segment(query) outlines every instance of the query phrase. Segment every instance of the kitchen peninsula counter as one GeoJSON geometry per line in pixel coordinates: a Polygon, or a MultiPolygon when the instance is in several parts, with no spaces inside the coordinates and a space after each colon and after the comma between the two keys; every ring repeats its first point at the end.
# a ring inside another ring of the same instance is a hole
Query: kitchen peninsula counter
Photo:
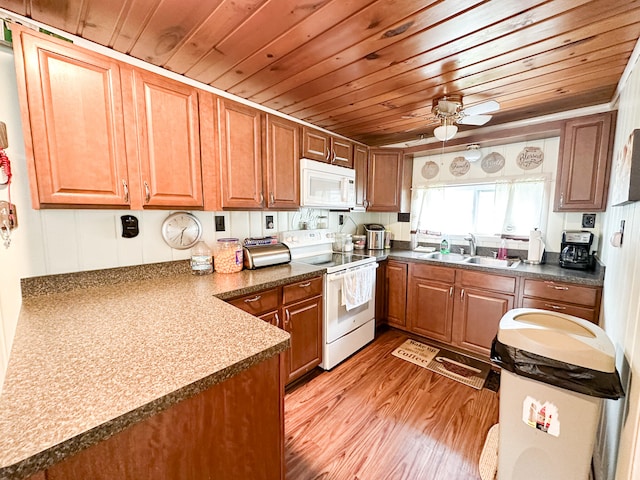
{"type": "Polygon", "coordinates": [[[161,264],[36,278],[23,280],[23,301],[0,403],[0,478],[25,478],[170,407],[234,376],[286,350],[289,345],[289,334],[226,303],[224,299],[317,276],[325,271],[309,265],[290,264],[234,274],[190,275],[187,262],[161,264]]]}

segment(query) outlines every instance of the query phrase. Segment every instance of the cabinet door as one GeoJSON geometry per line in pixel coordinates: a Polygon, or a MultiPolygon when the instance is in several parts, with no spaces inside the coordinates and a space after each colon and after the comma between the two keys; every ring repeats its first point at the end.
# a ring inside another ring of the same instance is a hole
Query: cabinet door
{"type": "Polygon", "coordinates": [[[301,156],[304,158],[330,163],[331,137],[318,130],[303,126],[301,135],[302,137],[301,156]]]}
{"type": "Polygon", "coordinates": [[[367,169],[369,151],[367,147],[360,145],[355,145],[354,150],[354,164],[356,188],[356,207],[366,208],[367,169]]]}
{"type": "Polygon", "coordinates": [[[346,140],[332,136],[331,142],[332,156],[332,162],[334,165],[341,166],[348,168],[353,168],[354,164],[353,153],[353,144],[346,140]]]}
{"type": "Polygon", "coordinates": [[[602,114],[587,116],[567,121],[562,132],[554,206],[554,211],[606,211],[607,194],[609,181],[614,124],[614,111],[602,114]]]}
{"type": "Polygon", "coordinates": [[[196,88],[141,70],[134,70],[135,108],[140,158],[143,201],[143,206],[168,207],[202,207],[203,203],[199,127],[198,94],[196,88]]]}
{"type": "Polygon", "coordinates": [[[265,159],[267,206],[271,208],[284,209],[298,209],[300,204],[300,193],[299,188],[300,182],[299,163],[299,137],[297,125],[279,117],[267,114],[265,132],[265,159]]]}
{"type": "Polygon", "coordinates": [[[388,150],[371,150],[369,156],[367,193],[368,211],[391,212],[398,212],[400,208],[402,181],[402,151],[388,150]]]}
{"type": "Polygon", "coordinates": [[[279,311],[275,310],[277,311],[270,312],[262,315],[261,314],[259,318],[274,326],[278,327],[282,327],[279,311]]]}
{"type": "Polygon", "coordinates": [[[407,274],[408,264],[394,261],[388,261],[386,269],[386,280],[385,284],[386,290],[386,305],[387,309],[386,314],[387,321],[389,325],[402,328],[406,328],[407,283],[407,274]]]}
{"type": "Polygon", "coordinates": [[[22,116],[31,186],[33,208],[50,205],[128,206],[130,202],[128,165],[125,139],[120,64],[115,60],[95,54],[67,43],[41,37],[41,35],[13,24],[14,48],[19,91],[21,96],[22,116]]]}
{"type": "Polygon", "coordinates": [[[384,323],[387,317],[386,308],[387,295],[386,294],[386,277],[387,261],[378,262],[378,267],[376,271],[376,281],[375,304],[375,311],[376,327],[384,323]]]}
{"type": "Polygon", "coordinates": [[[222,187],[222,208],[260,209],[264,206],[264,197],[262,183],[261,121],[260,114],[258,110],[219,97],[218,104],[221,173],[222,187]]]}
{"type": "Polygon", "coordinates": [[[291,334],[291,347],[285,354],[285,379],[288,383],[300,377],[320,364],[322,360],[322,295],[307,300],[283,307],[284,321],[284,329],[291,334]]]}
{"type": "Polygon", "coordinates": [[[408,300],[408,321],[410,329],[414,333],[445,342],[450,344],[452,337],[453,305],[453,292],[454,288],[452,284],[436,282],[423,278],[412,276],[409,283],[408,300]]]}
{"type": "Polygon", "coordinates": [[[278,310],[281,304],[281,290],[280,286],[275,288],[261,291],[240,297],[229,301],[230,304],[242,310],[255,316],[261,316],[264,314],[278,310]]]}
{"type": "Polygon", "coordinates": [[[457,300],[455,308],[455,333],[454,344],[462,348],[484,355],[489,356],[492,341],[497,333],[500,320],[507,311],[513,308],[515,296],[511,295],[473,288],[457,288],[456,292],[457,300]]]}

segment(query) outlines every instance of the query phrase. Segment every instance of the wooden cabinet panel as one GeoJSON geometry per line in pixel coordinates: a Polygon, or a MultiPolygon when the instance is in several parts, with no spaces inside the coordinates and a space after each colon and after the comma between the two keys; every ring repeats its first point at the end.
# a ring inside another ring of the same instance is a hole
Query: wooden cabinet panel
{"type": "Polygon", "coordinates": [[[515,277],[490,274],[476,271],[466,270],[459,269],[456,274],[458,275],[457,283],[463,286],[468,286],[507,293],[516,293],[516,289],[517,281],[515,277]]]}
{"type": "Polygon", "coordinates": [[[611,160],[615,119],[615,111],[601,114],[580,117],[566,122],[562,131],[554,207],[554,211],[605,211],[611,165],[611,160]]]}
{"type": "Polygon", "coordinates": [[[599,288],[572,284],[562,282],[525,279],[524,282],[523,295],[528,296],[561,301],[567,303],[573,303],[588,306],[595,306],[599,298],[599,288]]]}
{"type": "Polygon", "coordinates": [[[266,480],[284,480],[284,441],[283,384],[280,375],[279,357],[275,356],[235,376],[134,425],[48,469],[45,476],[49,480],[113,480],[135,480],[153,478],[169,480],[211,478],[231,480],[259,479],[266,480]]]}
{"type": "Polygon", "coordinates": [[[30,178],[33,207],[64,205],[88,205],[129,206],[129,166],[125,142],[125,127],[121,86],[120,64],[116,61],[54,39],[43,38],[33,31],[25,30],[14,24],[13,40],[24,131],[30,178]]]}
{"type": "Polygon", "coordinates": [[[455,327],[454,344],[462,348],[484,355],[489,356],[492,341],[497,333],[500,320],[506,312],[514,307],[515,295],[503,294],[475,288],[459,288],[455,291],[459,301],[455,307],[455,327]]]}
{"type": "Polygon", "coordinates": [[[318,277],[312,279],[303,281],[288,285],[283,287],[283,303],[288,304],[323,294],[323,277],[318,277]]]}
{"type": "Polygon", "coordinates": [[[346,140],[332,136],[331,141],[332,158],[331,163],[338,166],[342,166],[348,168],[353,168],[354,164],[353,153],[354,149],[352,143],[346,140]]]}
{"type": "Polygon", "coordinates": [[[222,208],[261,209],[264,205],[261,138],[261,115],[259,111],[244,105],[222,98],[218,98],[218,105],[221,173],[222,183],[222,208]]]}
{"type": "Polygon", "coordinates": [[[368,179],[367,180],[368,164],[369,150],[367,147],[360,145],[355,145],[354,150],[354,164],[356,188],[356,207],[366,208],[366,190],[368,179]]]}
{"type": "Polygon", "coordinates": [[[265,118],[265,190],[267,197],[266,201],[269,208],[288,209],[298,209],[300,204],[300,192],[299,188],[300,182],[299,163],[299,141],[298,126],[294,123],[273,115],[267,114],[265,118]]]}
{"type": "Polygon", "coordinates": [[[274,326],[281,328],[282,327],[282,323],[280,318],[280,314],[279,310],[275,311],[260,315],[260,317],[259,318],[274,326]]]}
{"type": "Polygon", "coordinates": [[[522,307],[527,308],[533,308],[547,310],[574,316],[585,319],[596,324],[600,321],[599,320],[596,315],[596,309],[555,301],[525,297],[522,300],[522,307]]]}
{"type": "Polygon", "coordinates": [[[281,292],[280,288],[271,289],[262,291],[234,299],[228,302],[248,313],[257,316],[279,309],[281,305],[281,292]]]}
{"type": "Polygon", "coordinates": [[[386,149],[379,150],[371,150],[369,155],[368,174],[367,197],[367,211],[392,212],[398,212],[400,208],[402,183],[402,151],[386,149]]]}
{"type": "Polygon", "coordinates": [[[322,295],[307,300],[283,307],[284,321],[284,329],[291,334],[291,348],[284,354],[286,369],[286,382],[288,383],[300,377],[320,364],[322,360],[322,295]]]}
{"type": "Polygon", "coordinates": [[[407,283],[408,267],[407,263],[399,262],[390,260],[387,264],[385,285],[386,293],[387,321],[389,325],[402,328],[406,328],[407,324],[406,319],[407,295],[407,283]]]}
{"type": "Polygon", "coordinates": [[[423,263],[412,263],[410,268],[411,272],[411,277],[416,277],[452,284],[454,283],[456,275],[456,271],[454,268],[430,265],[423,263]]]}
{"type": "Polygon", "coordinates": [[[413,275],[412,270],[410,275],[408,291],[408,310],[407,314],[409,326],[412,332],[445,342],[450,343],[452,339],[453,295],[453,285],[433,281],[413,275]]]}
{"type": "Polygon", "coordinates": [[[197,88],[141,70],[135,70],[133,74],[134,82],[136,123],[138,130],[138,138],[144,206],[203,207],[198,98],[197,88]]]}
{"type": "Polygon", "coordinates": [[[301,157],[328,163],[330,163],[330,146],[331,140],[330,136],[318,130],[303,126],[301,132],[301,157]]]}
{"type": "Polygon", "coordinates": [[[377,327],[384,323],[387,318],[386,308],[387,303],[386,286],[386,275],[387,261],[378,262],[378,267],[376,270],[376,280],[375,303],[375,311],[376,327],[377,327]]]}

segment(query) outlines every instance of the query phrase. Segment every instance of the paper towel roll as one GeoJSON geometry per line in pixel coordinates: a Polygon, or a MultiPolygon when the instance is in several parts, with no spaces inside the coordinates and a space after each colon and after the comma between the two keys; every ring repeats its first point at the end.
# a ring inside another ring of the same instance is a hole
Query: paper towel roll
{"type": "Polygon", "coordinates": [[[544,245],[541,238],[541,231],[537,230],[530,230],[528,251],[527,260],[530,263],[540,263],[544,250],[544,245]]]}

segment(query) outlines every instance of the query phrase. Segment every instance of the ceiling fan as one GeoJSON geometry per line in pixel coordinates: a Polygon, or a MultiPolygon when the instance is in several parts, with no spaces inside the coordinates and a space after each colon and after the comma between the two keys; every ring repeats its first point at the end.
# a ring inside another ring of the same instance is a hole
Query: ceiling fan
{"type": "Polygon", "coordinates": [[[494,100],[490,100],[467,108],[463,108],[462,95],[446,95],[433,100],[432,108],[432,112],[436,118],[440,120],[441,125],[435,128],[433,133],[438,140],[443,141],[450,140],[458,131],[456,124],[479,126],[486,124],[493,116],[486,114],[499,110],[500,106],[498,102],[494,100]]]}

